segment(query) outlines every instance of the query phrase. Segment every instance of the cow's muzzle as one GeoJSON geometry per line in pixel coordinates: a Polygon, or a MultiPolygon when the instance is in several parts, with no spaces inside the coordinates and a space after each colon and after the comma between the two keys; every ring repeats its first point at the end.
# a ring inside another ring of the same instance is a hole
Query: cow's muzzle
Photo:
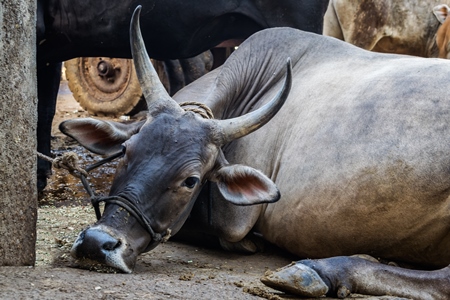
{"type": "MultiPolygon", "coordinates": [[[[81,232],[74,244],[71,251],[71,255],[78,259],[89,259],[118,269],[126,273],[131,273],[134,267],[138,253],[127,241],[125,237],[112,228],[104,225],[96,225],[81,232]]],[[[155,233],[151,225],[151,222],[136,204],[124,197],[118,196],[96,196],[89,184],[85,175],[81,174],[80,178],[86,190],[91,198],[91,202],[95,210],[97,220],[100,220],[102,215],[100,211],[99,204],[102,202],[109,204],[115,204],[126,210],[129,214],[135,218],[145,231],[147,231],[150,237],[150,241],[142,252],[146,252],[155,248],[159,243],[167,241],[171,235],[171,230],[167,229],[165,233],[155,233]]],[[[122,156],[122,153],[116,153],[86,168],[86,173],[104,164],[122,156]]]]}
{"type": "Polygon", "coordinates": [[[82,262],[86,260],[90,263],[92,261],[118,269],[123,272],[127,273],[131,273],[135,266],[137,254],[128,242],[125,237],[120,234],[109,227],[102,225],[95,225],[97,226],[90,227],[81,232],[71,248],[71,255],[76,258],[81,260],[82,262]]]}
{"type": "Polygon", "coordinates": [[[71,250],[71,255],[77,259],[93,261],[118,269],[126,273],[131,273],[134,268],[137,257],[140,253],[150,251],[162,242],[167,241],[170,236],[171,231],[169,228],[164,235],[160,233],[155,233],[151,225],[150,221],[134,203],[124,197],[118,196],[111,196],[105,197],[93,196],[91,200],[96,212],[97,219],[101,219],[101,215],[99,203],[104,202],[108,204],[114,204],[119,206],[126,210],[129,214],[136,219],[143,229],[148,232],[150,239],[148,243],[141,246],[137,245],[134,240],[119,230],[104,224],[97,224],[84,230],[80,233],[71,250]]]}

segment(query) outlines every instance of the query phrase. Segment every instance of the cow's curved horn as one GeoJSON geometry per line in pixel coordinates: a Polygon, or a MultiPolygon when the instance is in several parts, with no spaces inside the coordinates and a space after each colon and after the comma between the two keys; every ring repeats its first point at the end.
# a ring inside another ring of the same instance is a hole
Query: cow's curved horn
{"type": "Polygon", "coordinates": [[[267,123],[279,110],[282,107],[286,100],[290,91],[292,83],[292,70],[290,57],[288,59],[286,65],[287,68],[286,73],[285,81],[283,86],[276,96],[269,102],[262,107],[256,110],[239,117],[217,121],[218,122],[223,134],[223,145],[235,139],[242,137],[258,129],[267,123]]]}
{"type": "Polygon", "coordinates": [[[138,5],[133,14],[130,27],[130,38],[131,50],[138,79],[144,96],[146,100],[149,111],[151,111],[151,106],[157,103],[169,100],[170,102],[174,101],[167,92],[160,80],[157,73],[154,68],[148,55],[141,33],[139,22],[140,13],[142,6],[138,5]]]}

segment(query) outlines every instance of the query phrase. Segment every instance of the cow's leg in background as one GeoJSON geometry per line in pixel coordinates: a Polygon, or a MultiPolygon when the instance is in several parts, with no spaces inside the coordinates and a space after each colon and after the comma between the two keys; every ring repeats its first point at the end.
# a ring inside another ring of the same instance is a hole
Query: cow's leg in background
{"type": "MultiPolygon", "coordinates": [[[[38,63],[37,69],[38,83],[38,113],[37,136],[37,151],[45,155],[50,156],[51,148],[51,129],[53,118],[55,113],[56,101],[59,88],[61,73],[61,69],[62,63],[38,63]]],[[[51,174],[51,164],[44,160],[38,158],[37,173],[37,183],[38,191],[42,191],[46,185],[48,176],[51,174]]]]}

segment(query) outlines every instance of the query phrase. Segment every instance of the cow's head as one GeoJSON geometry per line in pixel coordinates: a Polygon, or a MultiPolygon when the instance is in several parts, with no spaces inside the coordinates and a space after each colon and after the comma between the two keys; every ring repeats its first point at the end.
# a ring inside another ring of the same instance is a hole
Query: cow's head
{"type": "Polygon", "coordinates": [[[119,165],[108,197],[103,198],[106,204],[103,214],[97,223],[80,233],[72,248],[72,255],[78,258],[89,258],[127,272],[131,272],[140,253],[148,251],[179,230],[187,218],[203,184],[208,180],[216,182],[223,197],[236,205],[248,205],[273,202],[279,200],[279,193],[274,183],[259,171],[247,166],[228,164],[222,153],[221,147],[228,142],[248,134],[261,127],[273,117],[285,102],[291,86],[291,71],[290,62],[287,63],[287,75],[283,88],[269,103],[257,110],[236,118],[225,120],[206,119],[195,112],[183,110],[165,91],[148,57],[140,32],[138,6],[133,17],[130,31],[132,52],[137,73],[149,110],[146,121],[128,125],[91,119],[76,119],[63,122],[60,126],[61,131],[77,140],[88,149],[99,154],[109,154],[123,151],[124,156],[119,165]]]}
{"type": "Polygon", "coordinates": [[[436,44],[439,50],[438,58],[450,59],[450,18],[448,18],[448,14],[450,10],[449,6],[445,4],[441,4],[433,7],[433,12],[436,17],[441,24],[436,34],[436,44]]]}

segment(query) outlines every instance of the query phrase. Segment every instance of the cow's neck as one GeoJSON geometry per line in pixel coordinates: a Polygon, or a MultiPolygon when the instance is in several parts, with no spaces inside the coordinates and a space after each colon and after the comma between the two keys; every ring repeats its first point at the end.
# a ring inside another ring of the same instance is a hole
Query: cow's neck
{"type": "Polygon", "coordinates": [[[227,119],[237,117],[245,114],[256,109],[269,100],[266,96],[268,95],[268,91],[274,87],[274,83],[282,80],[284,74],[285,63],[275,64],[270,61],[270,53],[261,56],[261,58],[257,57],[252,57],[247,60],[249,66],[242,66],[242,60],[236,60],[228,61],[221,69],[218,73],[214,83],[210,90],[210,95],[204,102],[213,112],[216,119],[227,119]]]}

